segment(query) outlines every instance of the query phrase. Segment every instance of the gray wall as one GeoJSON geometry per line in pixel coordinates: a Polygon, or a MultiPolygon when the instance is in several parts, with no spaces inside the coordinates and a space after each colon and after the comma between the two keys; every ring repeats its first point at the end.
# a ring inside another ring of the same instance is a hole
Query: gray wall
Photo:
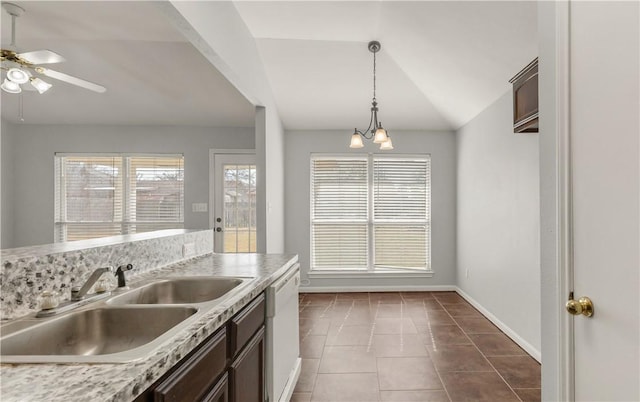
{"type": "Polygon", "coordinates": [[[0,248],[5,248],[3,245],[12,243],[12,238],[14,223],[13,183],[13,135],[10,134],[15,131],[15,125],[3,120],[1,121],[0,136],[0,210],[0,227],[0,248]]]}
{"type": "Polygon", "coordinates": [[[540,294],[539,187],[538,134],[514,134],[512,127],[512,96],[510,90],[457,132],[457,206],[457,277],[458,287],[514,332],[512,334],[532,347],[525,348],[539,358],[540,354],[540,294]],[[526,303],[526,314],[519,304],[508,303],[511,299],[526,303]]]}
{"type": "Polygon", "coordinates": [[[257,189],[256,210],[258,243],[257,252],[282,253],[284,246],[284,157],[284,132],[270,86],[255,40],[233,2],[221,1],[197,2],[181,1],[157,2],[157,4],[191,42],[229,81],[250,102],[256,106],[256,136],[255,147],[257,167],[257,189]]]}
{"type": "Polygon", "coordinates": [[[2,158],[2,181],[3,197],[7,191],[12,199],[7,204],[13,203],[13,215],[9,209],[2,208],[3,227],[2,248],[7,248],[49,243],[53,243],[54,201],[54,152],[128,152],[151,153],[183,153],[185,157],[185,228],[194,229],[208,228],[208,213],[191,213],[191,203],[209,203],[209,149],[254,149],[254,128],[169,127],[137,126],[94,126],[72,125],[67,126],[27,125],[7,125],[3,124],[2,153],[11,152],[13,160],[2,158]],[[10,234],[5,233],[4,220],[12,215],[14,220],[10,234]],[[5,171],[12,170],[13,174],[5,188],[5,171]],[[10,140],[5,142],[5,135],[10,140]],[[11,149],[6,147],[11,142],[11,149]]]}
{"type": "Polygon", "coordinates": [[[432,187],[432,267],[435,274],[430,278],[403,278],[399,276],[382,278],[351,278],[325,279],[313,278],[309,283],[307,274],[310,266],[310,157],[311,153],[355,154],[384,152],[368,140],[366,147],[358,150],[349,149],[350,130],[346,129],[341,131],[286,131],[285,136],[285,249],[287,253],[298,253],[301,266],[301,277],[304,285],[317,288],[332,287],[336,289],[378,288],[397,289],[402,287],[455,286],[456,282],[456,236],[455,232],[456,208],[456,181],[455,136],[453,132],[393,132],[394,150],[389,152],[399,154],[431,153],[432,187]]]}

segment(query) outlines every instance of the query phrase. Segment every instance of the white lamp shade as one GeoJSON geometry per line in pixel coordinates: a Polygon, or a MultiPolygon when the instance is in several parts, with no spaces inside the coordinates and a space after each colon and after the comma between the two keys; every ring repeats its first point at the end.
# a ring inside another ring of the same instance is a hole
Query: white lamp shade
{"type": "Polygon", "coordinates": [[[364,146],[362,138],[360,134],[356,133],[354,133],[351,138],[350,148],[363,148],[364,146]]]}
{"type": "Polygon", "coordinates": [[[18,84],[23,84],[29,81],[29,74],[25,71],[18,68],[11,68],[7,73],[7,79],[12,82],[18,84]]]}
{"type": "Polygon", "coordinates": [[[52,85],[44,81],[39,78],[32,78],[31,81],[31,85],[41,94],[42,94],[52,87],[52,85]]]}
{"type": "Polygon", "coordinates": [[[384,143],[388,138],[386,132],[386,131],[381,125],[376,129],[373,142],[379,144],[384,143]]]}
{"type": "Polygon", "coordinates": [[[5,78],[4,82],[0,86],[0,88],[6,92],[14,94],[20,93],[22,91],[20,87],[20,85],[5,78]]]}
{"type": "Polygon", "coordinates": [[[393,149],[393,145],[390,137],[387,136],[387,140],[385,142],[381,143],[380,148],[382,150],[391,150],[393,149]]]}

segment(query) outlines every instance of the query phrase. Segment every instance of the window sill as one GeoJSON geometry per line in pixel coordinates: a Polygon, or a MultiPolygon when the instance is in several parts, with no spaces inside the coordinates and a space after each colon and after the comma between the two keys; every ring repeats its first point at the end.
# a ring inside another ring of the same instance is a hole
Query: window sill
{"type": "Polygon", "coordinates": [[[317,270],[308,272],[308,278],[312,279],[315,278],[324,278],[328,279],[337,278],[396,278],[400,277],[407,278],[426,278],[433,277],[434,272],[431,270],[427,271],[401,270],[376,270],[375,272],[371,271],[345,270],[317,270]]]}

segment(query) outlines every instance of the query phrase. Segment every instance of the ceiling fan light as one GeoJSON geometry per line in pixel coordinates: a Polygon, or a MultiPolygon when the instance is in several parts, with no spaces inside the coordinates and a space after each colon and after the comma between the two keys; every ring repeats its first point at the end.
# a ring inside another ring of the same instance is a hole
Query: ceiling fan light
{"type": "Polygon", "coordinates": [[[382,150],[390,150],[394,149],[393,146],[392,142],[390,137],[387,136],[387,140],[385,142],[381,143],[380,148],[382,150]]]}
{"type": "Polygon", "coordinates": [[[384,142],[388,139],[386,131],[382,126],[381,123],[376,130],[375,133],[373,142],[379,144],[385,143],[384,142]]]}
{"type": "Polygon", "coordinates": [[[30,76],[29,76],[28,72],[18,68],[11,68],[7,73],[7,79],[12,82],[18,84],[23,84],[29,81],[30,76]]]}
{"type": "Polygon", "coordinates": [[[20,85],[5,78],[4,82],[0,86],[0,88],[6,92],[14,94],[20,93],[22,91],[20,87],[20,85]]]}
{"type": "Polygon", "coordinates": [[[50,84],[44,81],[39,78],[32,78],[30,81],[31,85],[41,94],[42,94],[52,87],[52,84],[50,84]]]}
{"type": "Polygon", "coordinates": [[[364,146],[361,135],[356,132],[351,136],[350,148],[363,148],[364,146]]]}

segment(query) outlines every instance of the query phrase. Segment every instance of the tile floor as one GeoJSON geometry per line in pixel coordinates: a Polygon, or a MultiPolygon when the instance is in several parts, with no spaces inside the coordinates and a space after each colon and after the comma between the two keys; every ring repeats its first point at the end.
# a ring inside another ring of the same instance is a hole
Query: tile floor
{"type": "Polygon", "coordinates": [[[357,293],[301,294],[299,306],[302,371],[291,401],[357,401],[361,402],[378,401],[540,401],[540,365],[455,292],[390,292],[386,293],[357,293]]]}

